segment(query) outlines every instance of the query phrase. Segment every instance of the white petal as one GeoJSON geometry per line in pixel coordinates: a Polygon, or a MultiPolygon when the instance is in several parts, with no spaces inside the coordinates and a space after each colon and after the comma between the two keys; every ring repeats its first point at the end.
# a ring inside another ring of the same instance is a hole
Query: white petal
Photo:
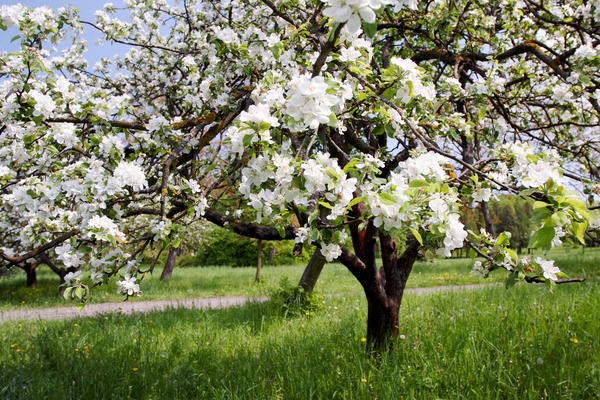
{"type": "Polygon", "coordinates": [[[360,28],[361,26],[361,22],[359,17],[357,14],[353,13],[349,18],[347,27],[349,32],[353,33],[357,32],[360,28]]]}
{"type": "Polygon", "coordinates": [[[375,14],[373,10],[368,7],[364,7],[359,9],[360,16],[368,23],[372,23],[375,22],[375,14]]]}

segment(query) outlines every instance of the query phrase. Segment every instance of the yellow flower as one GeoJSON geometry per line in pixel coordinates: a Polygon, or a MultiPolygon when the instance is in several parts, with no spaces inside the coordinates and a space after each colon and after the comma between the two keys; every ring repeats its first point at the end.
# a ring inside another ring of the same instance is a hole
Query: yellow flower
{"type": "Polygon", "coordinates": [[[79,348],[75,348],[75,352],[79,352],[79,348]]]}
{"type": "Polygon", "coordinates": [[[13,344],[11,344],[10,347],[13,348],[17,346],[17,344],[15,343],[13,344]]]}
{"type": "Polygon", "coordinates": [[[366,383],[367,381],[367,379],[366,378],[362,378],[361,381],[362,383],[366,383]]]}
{"type": "Polygon", "coordinates": [[[78,324],[76,323],[74,323],[74,327],[78,327],[78,324]]]}
{"type": "Polygon", "coordinates": [[[363,338],[360,339],[361,342],[366,342],[367,340],[367,339],[363,337],[363,338]]]}
{"type": "Polygon", "coordinates": [[[132,369],[134,372],[138,371],[138,368],[137,367],[133,367],[132,369]]]}
{"type": "Polygon", "coordinates": [[[578,339],[576,338],[571,338],[570,341],[574,343],[578,343],[578,339]]]}

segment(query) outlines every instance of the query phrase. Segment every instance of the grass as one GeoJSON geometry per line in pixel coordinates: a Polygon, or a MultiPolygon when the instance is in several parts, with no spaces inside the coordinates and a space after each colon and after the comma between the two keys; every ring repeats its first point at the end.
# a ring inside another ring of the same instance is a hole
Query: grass
{"type": "Polygon", "coordinates": [[[274,303],[252,304],[232,309],[207,311],[175,310],[130,316],[116,315],[66,321],[11,322],[0,325],[0,399],[62,398],[159,399],[191,398],[208,399],[542,399],[590,399],[600,397],[600,356],[598,338],[600,330],[600,283],[587,282],[582,284],[557,286],[551,291],[544,287],[519,285],[509,290],[496,286],[473,291],[425,295],[407,294],[401,309],[400,327],[403,338],[398,340],[395,351],[380,358],[367,358],[364,341],[366,305],[361,294],[327,298],[319,311],[285,319],[274,303]]]}
{"type": "MultiPolygon", "coordinates": [[[[175,268],[172,279],[166,282],[159,282],[160,270],[145,278],[142,285],[143,296],[131,298],[130,301],[158,299],[178,299],[192,297],[230,296],[234,295],[253,296],[265,295],[278,287],[281,280],[286,279],[290,282],[298,282],[305,265],[294,265],[272,267],[268,266],[263,269],[262,283],[254,284],[255,268],[206,267],[192,268],[175,268]]],[[[57,293],[58,277],[45,267],[41,266],[38,273],[38,286],[29,289],[25,285],[25,274],[19,269],[14,275],[0,279],[0,311],[18,308],[20,309],[74,305],[74,302],[67,302],[57,293]]],[[[455,285],[501,281],[506,277],[506,272],[498,271],[492,274],[490,279],[482,279],[469,274],[472,264],[471,259],[448,259],[431,262],[420,261],[416,263],[408,282],[408,287],[427,287],[445,285],[455,285]]],[[[600,249],[585,249],[585,253],[579,249],[551,250],[548,256],[556,259],[558,265],[572,276],[586,275],[592,277],[600,276],[600,265],[596,262],[600,257],[600,249]]],[[[320,294],[362,292],[359,284],[341,264],[328,264],[324,269],[315,289],[320,294]]],[[[110,284],[93,290],[92,302],[122,301],[124,297],[116,293],[117,288],[113,280],[110,284]]]]}

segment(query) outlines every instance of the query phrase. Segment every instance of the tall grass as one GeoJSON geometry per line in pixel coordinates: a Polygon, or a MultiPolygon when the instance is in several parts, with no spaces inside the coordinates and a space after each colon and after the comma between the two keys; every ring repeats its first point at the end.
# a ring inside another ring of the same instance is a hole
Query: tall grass
{"type": "Polygon", "coordinates": [[[518,286],[508,290],[498,286],[472,291],[426,295],[407,295],[401,309],[400,326],[402,336],[393,353],[375,359],[366,356],[363,338],[365,329],[365,305],[361,294],[327,298],[319,311],[285,319],[274,303],[252,304],[233,309],[208,311],[174,310],[129,316],[115,315],[65,321],[12,322],[0,325],[0,399],[129,398],[168,399],[182,398],[231,399],[519,399],[600,398],[600,355],[598,337],[600,330],[600,284],[589,282],[570,286],[560,285],[550,292],[546,287],[518,286]]]}

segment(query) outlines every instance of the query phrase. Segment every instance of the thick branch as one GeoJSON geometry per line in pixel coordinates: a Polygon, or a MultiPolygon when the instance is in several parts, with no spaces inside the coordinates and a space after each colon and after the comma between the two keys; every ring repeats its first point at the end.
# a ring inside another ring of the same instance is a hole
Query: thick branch
{"type": "Polygon", "coordinates": [[[30,258],[34,257],[43,252],[54,247],[75,235],[81,232],[79,229],[74,229],[59,237],[21,256],[10,256],[0,251],[0,257],[6,260],[12,264],[16,264],[24,261],[30,258]]]}
{"type": "Polygon", "coordinates": [[[228,226],[233,227],[233,232],[243,236],[259,239],[268,240],[287,240],[295,238],[295,228],[292,226],[286,226],[284,229],[284,236],[281,236],[279,232],[276,228],[272,227],[249,223],[245,223],[225,215],[221,214],[214,210],[210,209],[205,212],[204,218],[209,221],[221,227],[228,226]]]}

